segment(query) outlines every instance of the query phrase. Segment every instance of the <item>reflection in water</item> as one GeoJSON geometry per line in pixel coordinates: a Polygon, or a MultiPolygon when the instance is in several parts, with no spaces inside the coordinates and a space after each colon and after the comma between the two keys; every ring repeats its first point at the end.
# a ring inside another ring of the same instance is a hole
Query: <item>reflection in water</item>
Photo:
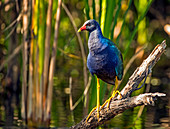
{"type": "MultiPolygon", "coordinates": [[[[139,129],[144,128],[165,127],[169,127],[170,122],[168,116],[169,110],[168,105],[168,101],[170,101],[166,98],[162,98],[158,100],[157,101],[155,106],[145,106],[141,116],[137,119],[137,115],[141,107],[137,107],[133,109],[129,109],[124,112],[124,113],[120,114],[113,119],[101,126],[101,127],[106,128],[116,127],[121,128],[135,128],[139,129]]],[[[70,112],[69,105],[69,95],[64,93],[58,86],[54,86],[53,102],[52,106],[51,123],[51,128],[62,127],[69,127],[78,122],[83,118],[83,102],[79,104],[73,112],[70,112]]],[[[23,126],[23,123],[21,119],[20,110],[20,94],[16,94],[15,92],[11,92],[10,89],[5,89],[5,91],[1,92],[0,111],[0,126],[9,127],[19,127],[23,126]]],[[[150,89],[154,92],[159,91],[161,86],[153,87],[150,89]]],[[[163,91],[161,91],[165,93],[164,89],[165,87],[164,85],[163,91]]]]}
{"type": "Polygon", "coordinates": [[[20,112],[19,96],[20,95],[8,89],[7,89],[2,93],[1,94],[0,110],[0,126],[18,126],[22,125],[22,122],[20,112]]]}

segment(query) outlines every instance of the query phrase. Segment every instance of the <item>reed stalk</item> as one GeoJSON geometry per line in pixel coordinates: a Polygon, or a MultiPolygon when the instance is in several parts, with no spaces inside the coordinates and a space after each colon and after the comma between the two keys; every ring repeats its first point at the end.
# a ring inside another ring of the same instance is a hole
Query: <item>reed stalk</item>
{"type": "Polygon", "coordinates": [[[28,56],[27,52],[28,44],[27,38],[28,34],[28,23],[29,25],[28,20],[29,22],[28,17],[28,0],[23,0],[23,16],[22,20],[23,24],[23,45],[24,43],[23,48],[23,52],[22,50],[23,56],[22,55],[23,61],[23,72],[22,87],[22,103],[21,114],[23,119],[26,119],[27,115],[26,116],[27,107],[26,109],[27,105],[26,105],[27,103],[27,98],[26,100],[27,94],[26,90],[27,84],[27,63],[28,59],[27,54],[28,56]]]}
{"type": "Polygon", "coordinates": [[[41,96],[41,99],[43,100],[42,104],[43,102],[43,112],[45,112],[45,104],[46,100],[47,92],[46,92],[48,84],[49,65],[50,53],[50,43],[51,33],[52,15],[52,10],[53,0],[49,0],[48,8],[47,12],[46,27],[46,34],[45,43],[44,58],[43,76],[42,79],[42,90],[43,88],[42,94],[45,96],[41,96]]]}
{"type": "Polygon", "coordinates": [[[50,120],[50,116],[51,112],[50,114],[51,109],[52,97],[53,91],[52,93],[53,89],[53,81],[54,69],[56,57],[56,53],[57,49],[58,39],[59,25],[60,21],[61,7],[62,0],[58,0],[58,5],[56,17],[55,30],[54,36],[54,40],[52,50],[51,60],[50,61],[49,72],[48,85],[47,94],[46,109],[44,116],[45,120],[49,121],[50,120]]]}

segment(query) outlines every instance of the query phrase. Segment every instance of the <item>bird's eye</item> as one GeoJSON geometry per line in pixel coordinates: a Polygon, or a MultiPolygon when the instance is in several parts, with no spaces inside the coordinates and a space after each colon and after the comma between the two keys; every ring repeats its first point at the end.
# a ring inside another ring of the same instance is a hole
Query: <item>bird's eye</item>
{"type": "Polygon", "coordinates": [[[85,26],[91,26],[91,23],[89,23],[85,26]]]}

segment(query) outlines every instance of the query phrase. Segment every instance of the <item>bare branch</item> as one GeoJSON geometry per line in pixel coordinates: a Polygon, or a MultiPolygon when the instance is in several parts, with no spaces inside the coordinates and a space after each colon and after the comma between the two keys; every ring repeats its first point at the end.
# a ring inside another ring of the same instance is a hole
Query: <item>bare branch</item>
{"type": "MultiPolygon", "coordinates": [[[[145,77],[147,75],[152,71],[153,66],[157,63],[160,58],[160,56],[164,53],[166,46],[166,42],[165,40],[160,44],[158,44],[152,52],[148,57],[148,58],[144,60],[142,64],[138,67],[129,79],[129,80],[126,85],[121,92],[121,95],[125,97],[125,98],[129,96],[130,96],[131,93],[137,88],[139,84],[145,77]]],[[[120,97],[119,95],[118,98],[120,97]]]]}
{"type": "Polygon", "coordinates": [[[157,45],[150,55],[149,55],[147,59],[144,60],[142,64],[138,67],[129,79],[129,80],[126,85],[120,93],[123,95],[122,99],[120,99],[120,96],[118,96],[111,100],[110,107],[108,110],[107,106],[107,102],[106,105],[101,109],[100,110],[100,116],[99,120],[97,119],[96,114],[97,113],[96,110],[93,112],[87,122],[86,121],[86,117],[79,123],[77,125],[70,127],[74,129],[83,128],[94,128],[98,126],[111,119],[117,115],[123,112],[127,109],[132,108],[137,106],[146,105],[154,105],[154,102],[158,96],[159,97],[166,96],[166,94],[160,93],[147,93],[143,94],[133,97],[129,97],[133,91],[137,88],[139,84],[151,71],[153,67],[158,61],[165,50],[166,46],[166,41],[164,40],[161,44],[157,45]]]}
{"type": "Polygon", "coordinates": [[[146,48],[146,45],[144,45],[140,50],[135,53],[136,54],[132,56],[132,57],[128,62],[124,70],[124,74],[122,79],[119,83],[119,85],[120,85],[124,78],[128,70],[134,61],[137,57],[140,52],[146,48]]]}
{"type": "Polygon", "coordinates": [[[154,105],[154,102],[157,98],[158,97],[166,96],[166,94],[160,93],[147,93],[137,96],[133,97],[124,99],[123,100],[111,101],[110,105],[110,109],[107,109],[107,106],[103,107],[105,108],[100,109],[100,116],[99,121],[96,116],[97,116],[97,111],[95,110],[91,115],[88,121],[87,123],[86,121],[86,117],[79,123],[76,125],[71,127],[71,129],[81,129],[90,128],[94,128],[100,125],[114,117],[119,114],[130,108],[133,108],[137,106],[146,105],[154,105]]]}

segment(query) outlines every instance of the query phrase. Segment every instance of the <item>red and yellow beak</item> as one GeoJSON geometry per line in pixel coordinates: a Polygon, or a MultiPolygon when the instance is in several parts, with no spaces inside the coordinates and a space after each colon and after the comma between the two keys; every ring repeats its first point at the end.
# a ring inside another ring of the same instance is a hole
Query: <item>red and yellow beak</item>
{"type": "Polygon", "coordinates": [[[86,30],[86,25],[83,26],[77,31],[80,32],[84,30],[86,30]]]}

